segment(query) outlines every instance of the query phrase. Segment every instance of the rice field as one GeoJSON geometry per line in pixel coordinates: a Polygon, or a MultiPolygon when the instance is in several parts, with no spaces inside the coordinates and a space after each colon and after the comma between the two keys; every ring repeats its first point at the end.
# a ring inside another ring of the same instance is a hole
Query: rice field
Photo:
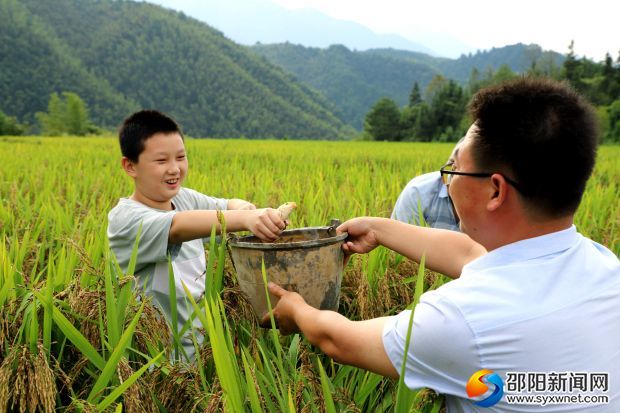
{"type": "MultiPolygon", "coordinates": [[[[246,299],[240,292],[223,243],[207,245],[212,285],[204,300],[193,305],[208,337],[199,349],[200,356],[192,365],[181,357],[169,326],[148,300],[136,300],[131,274],[122,274],[108,250],[106,235],[107,214],[119,198],[131,194],[133,184],[120,168],[120,152],[115,138],[27,137],[0,139],[0,411],[167,412],[264,412],[439,412],[443,401],[429,390],[409,391],[399,383],[361,370],[332,362],[299,336],[281,337],[276,330],[258,328],[246,299]]],[[[295,201],[300,206],[291,218],[291,228],[327,224],[332,217],[343,220],[362,215],[388,216],[401,189],[412,176],[439,169],[450,153],[451,144],[221,140],[186,140],[190,165],[186,186],[217,197],[244,198],[261,207],[276,207],[285,201],[295,201]]],[[[368,255],[355,257],[345,270],[339,311],[354,320],[396,313],[413,304],[421,292],[445,282],[445,278],[382,248],[368,255]]],[[[600,147],[597,165],[575,220],[581,233],[620,253],[620,147],[600,147]]]]}

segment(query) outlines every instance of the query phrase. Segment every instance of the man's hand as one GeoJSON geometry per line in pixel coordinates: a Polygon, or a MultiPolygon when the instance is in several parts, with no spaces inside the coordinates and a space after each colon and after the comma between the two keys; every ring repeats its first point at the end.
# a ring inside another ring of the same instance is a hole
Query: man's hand
{"type": "Polygon", "coordinates": [[[245,220],[245,228],[253,233],[262,240],[272,242],[278,239],[280,234],[285,229],[286,224],[277,210],[269,208],[259,209],[249,211],[245,220]]]}
{"type": "Polygon", "coordinates": [[[350,256],[355,253],[367,253],[371,251],[379,245],[380,245],[376,237],[376,231],[374,230],[372,225],[375,219],[371,217],[361,217],[352,219],[345,222],[336,228],[337,234],[347,232],[348,236],[342,247],[345,253],[345,266],[350,256]]]}
{"type": "MultiPolygon", "coordinates": [[[[303,311],[310,307],[299,293],[287,291],[278,285],[272,282],[268,282],[268,288],[270,293],[278,298],[279,300],[272,312],[278,327],[282,335],[287,335],[301,331],[295,321],[295,315],[296,311],[303,311]]],[[[262,326],[270,323],[270,315],[266,314],[261,321],[262,326]]]]}
{"type": "MultiPolygon", "coordinates": [[[[286,335],[301,331],[310,343],[318,347],[330,357],[334,358],[338,362],[359,367],[396,379],[398,375],[387,355],[383,346],[382,333],[387,318],[379,318],[370,320],[354,322],[334,311],[319,310],[307,304],[299,294],[287,291],[270,281],[268,285],[270,293],[279,298],[279,302],[273,310],[274,317],[279,327],[281,334],[286,335]]],[[[263,324],[269,323],[269,313],[261,319],[263,324]]]]}

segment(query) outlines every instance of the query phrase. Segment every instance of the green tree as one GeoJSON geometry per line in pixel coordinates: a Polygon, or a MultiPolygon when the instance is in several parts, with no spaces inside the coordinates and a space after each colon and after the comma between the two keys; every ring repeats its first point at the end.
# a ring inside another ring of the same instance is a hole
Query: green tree
{"type": "Polygon", "coordinates": [[[563,66],[563,77],[570,82],[572,86],[589,97],[587,85],[584,81],[588,75],[586,74],[587,68],[587,61],[584,59],[577,60],[574,50],[574,41],[571,41],[569,48],[569,52],[566,56],[563,66]]]}
{"type": "Polygon", "coordinates": [[[620,79],[617,78],[617,73],[615,72],[620,72],[620,68],[615,68],[613,61],[609,53],[606,53],[605,60],[602,69],[602,75],[603,79],[601,83],[601,94],[605,96],[606,103],[610,103],[614,100],[619,97],[620,91],[620,79]]]}
{"type": "Polygon", "coordinates": [[[78,136],[85,135],[89,132],[90,126],[88,111],[87,107],[83,100],[77,95],[73,93],[68,93],[67,92],[63,93],[66,103],[66,115],[67,129],[69,134],[78,136]]]}
{"type": "Polygon", "coordinates": [[[409,107],[413,108],[414,107],[422,102],[422,99],[420,90],[418,82],[416,81],[413,86],[413,87],[409,96],[409,107]]]}
{"type": "Polygon", "coordinates": [[[15,117],[11,117],[0,111],[0,135],[21,135],[25,133],[26,127],[18,123],[17,119],[15,117]]]}
{"type": "Polygon", "coordinates": [[[607,116],[607,124],[603,131],[604,134],[603,137],[604,142],[609,143],[620,143],[620,100],[616,100],[610,105],[606,108],[607,116]]]}
{"type": "Polygon", "coordinates": [[[432,96],[428,110],[428,114],[419,117],[420,122],[417,131],[418,135],[424,140],[446,140],[451,141],[456,140],[463,134],[459,126],[464,115],[467,98],[462,87],[452,80],[438,79],[436,83],[432,83],[434,87],[432,93],[427,93],[432,96]]]}
{"type": "Polygon", "coordinates": [[[498,69],[494,74],[493,77],[493,83],[496,84],[502,83],[513,79],[518,76],[510,69],[509,65],[503,64],[498,69]]]}
{"type": "Polygon", "coordinates": [[[64,129],[63,124],[65,116],[63,108],[63,104],[57,93],[52,93],[48,105],[48,113],[39,112],[35,115],[39,123],[42,134],[51,135],[61,135],[64,129]]]}
{"type": "Polygon", "coordinates": [[[396,141],[402,139],[400,120],[400,111],[397,105],[392,99],[386,98],[382,98],[373,106],[370,112],[366,115],[364,129],[374,140],[381,140],[396,141]]]}
{"type": "Polygon", "coordinates": [[[49,100],[47,113],[39,112],[36,115],[41,127],[41,133],[47,135],[60,135],[65,134],[81,136],[85,135],[94,129],[91,125],[88,116],[88,110],[86,105],[82,99],[76,94],[71,92],[63,92],[60,98],[57,93],[52,93],[49,100]]]}

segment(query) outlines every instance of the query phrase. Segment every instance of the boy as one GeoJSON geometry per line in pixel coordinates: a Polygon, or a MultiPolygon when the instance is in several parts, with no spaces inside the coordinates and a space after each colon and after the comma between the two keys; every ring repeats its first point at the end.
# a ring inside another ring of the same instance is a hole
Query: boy
{"type": "MultiPolygon", "coordinates": [[[[178,330],[185,324],[192,312],[188,306],[182,282],[188,287],[194,299],[199,301],[205,289],[206,262],[202,238],[209,236],[213,227],[220,231],[218,212],[224,216],[228,231],[250,230],[262,240],[274,241],[285,227],[285,223],[275,209],[256,209],[254,205],[244,200],[214,198],[181,186],[188,170],[188,164],[183,135],[177,123],[165,114],[152,110],[143,110],[133,114],[124,121],[119,132],[123,169],[134,181],[135,188],[130,198],[121,198],[108,215],[109,222],[107,233],[111,248],[123,270],[127,270],[135,240],[141,227],[135,274],[138,286],[159,305],[170,321],[171,310],[169,296],[168,258],[170,258],[174,272],[177,298],[178,330]]],[[[193,359],[194,349],[190,336],[182,337],[182,344],[189,358],[193,359]]],[[[194,319],[195,326],[201,327],[200,322],[194,319]]]]}

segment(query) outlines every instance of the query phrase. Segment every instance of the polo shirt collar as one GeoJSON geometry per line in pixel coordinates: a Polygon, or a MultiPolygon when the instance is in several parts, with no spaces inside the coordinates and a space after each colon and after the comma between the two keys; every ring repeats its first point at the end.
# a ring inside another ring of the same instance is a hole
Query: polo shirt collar
{"type": "Polygon", "coordinates": [[[515,262],[522,262],[561,252],[571,247],[577,243],[582,236],[577,232],[575,225],[571,225],[569,228],[540,236],[519,241],[500,247],[486,254],[467,264],[463,267],[462,274],[464,275],[469,272],[480,271],[488,268],[508,265],[515,262]]]}
{"type": "Polygon", "coordinates": [[[441,186],[439,190],[438,197],[441,198],[447,198],[449,194],[448,195],[448,190],[446,185],[443,182],[440,176],[440,184],[441,186]]]}

